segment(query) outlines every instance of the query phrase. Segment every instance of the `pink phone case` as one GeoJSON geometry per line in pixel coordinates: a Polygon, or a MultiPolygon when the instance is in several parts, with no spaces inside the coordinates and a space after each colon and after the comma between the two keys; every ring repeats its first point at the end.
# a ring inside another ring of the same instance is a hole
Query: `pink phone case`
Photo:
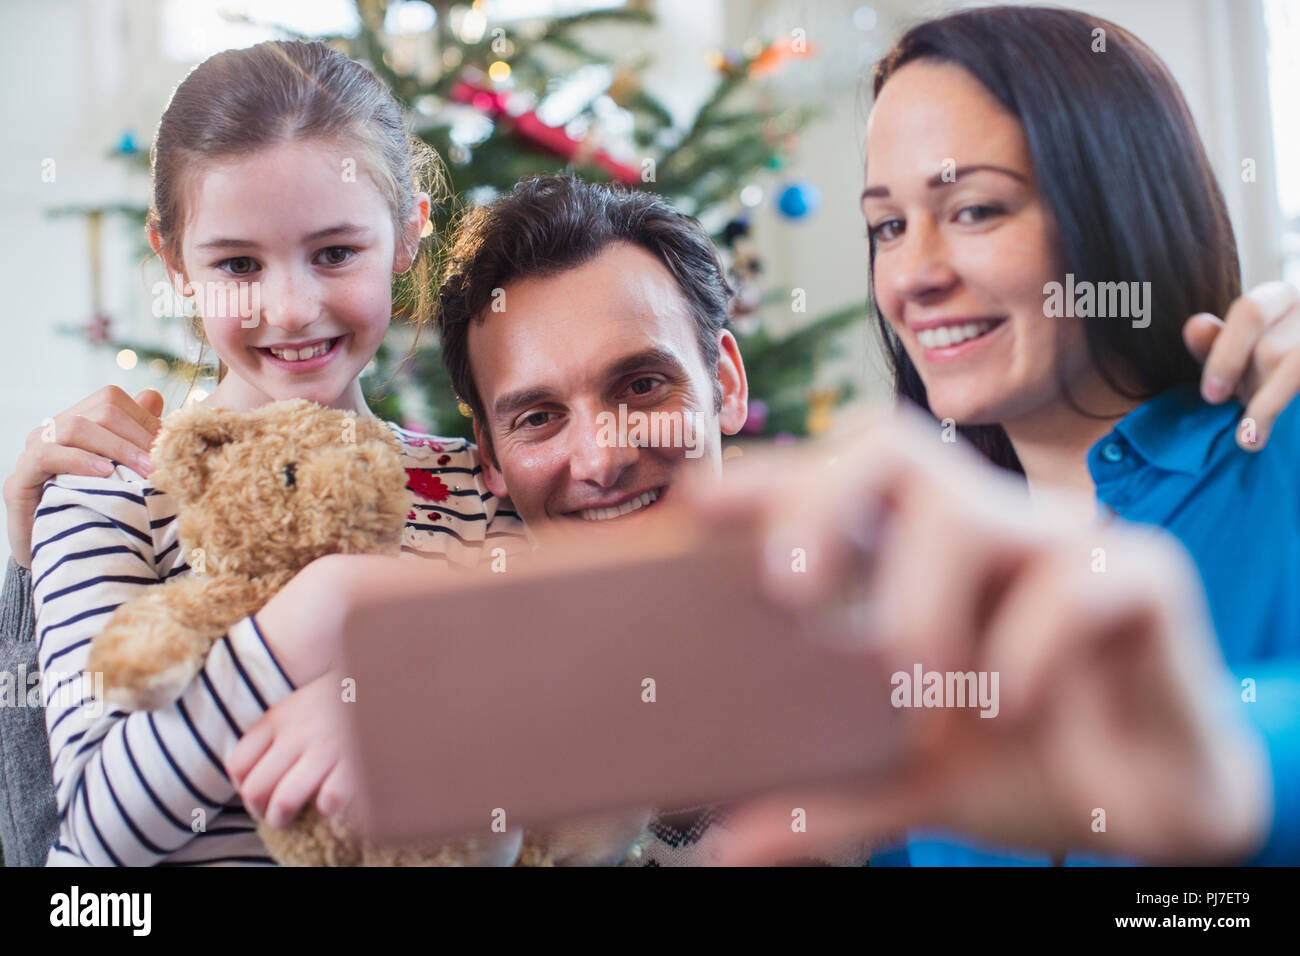
{"type": "Polygon", "coordinates": [[[550,553],[530,567],[378,593],[349,616],[344,673],[356,679],[356,702],[347,708],[365,784],[357,810],[364,832],[382,842],[488,832],[496,813],[512,827],[625,807],[679,808],[738,798],[768,789],[862,776],[885,766],[898,745],[898,712],[890,706],[888,676],[868,652],[846,652],[828,624],[813,641],[795,616],[770,602],[758,589],[756,547],[741,538],[618,549],[571,557],[550,553]]]}

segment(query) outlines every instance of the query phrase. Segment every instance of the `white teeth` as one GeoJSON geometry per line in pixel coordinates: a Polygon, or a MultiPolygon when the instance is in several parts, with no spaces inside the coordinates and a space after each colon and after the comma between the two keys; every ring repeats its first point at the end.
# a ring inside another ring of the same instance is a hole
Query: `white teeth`
{"type": "Polygon", "coordinates": [[[925,348],[940,348],[958,344],[964,341],[978,337],[986,333],[996,325],[997,321],[977,321],[959,325],[943,326],[921,330],[916,333],[918,342],[925,348]]]}
{"type": "Polygon", "coordinates": [[[599,508],[582,510],[578,513],[584,521],[600,521],[612,519],[641,509],[654,502],[659,496],[659,492],[655,490],[650,490],[616,507],[599,508]]]}
{"type": "Polygon", "coordinates": [[[331,339],[309,348],[297,349],[288,348],[282,349],[270,348],[271,353],[279,359],[287,361],[302,361],[325,354],[330,348],[335,340],[331,339]]]}

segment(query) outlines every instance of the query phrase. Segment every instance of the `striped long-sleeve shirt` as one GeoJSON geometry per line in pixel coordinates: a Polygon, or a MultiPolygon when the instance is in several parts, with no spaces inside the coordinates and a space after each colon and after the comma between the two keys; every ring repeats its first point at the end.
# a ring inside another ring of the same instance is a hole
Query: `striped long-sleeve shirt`
{"type": "MultiPolygon", "coordinates": [[[[156,710],[128,713],[101,706],[84,672],[92,641],[118,606],[188,570],[176,535],[175,508],[169,496],[121,465],[107,479],[61,475],[46,486],[33,528],[32,577],[42,691],[60,825],[48,865],[203,865],[272,863],[223,765],[233,746],[266,710],[294,690],[250,617],[242,619],[214,644],[200,673],[174,703],[156,710]]],[[[529,547],[523,526],[509,502],[493,497],[483,484],[475,448],[464,441],[430,438],[392,426],[403,446],[403,464],[412,474],[427,473],[410,487],[436,491],[432,499],[413,491],[402,552],[471,566],[499,545],[511,553],[529,547]]]]}

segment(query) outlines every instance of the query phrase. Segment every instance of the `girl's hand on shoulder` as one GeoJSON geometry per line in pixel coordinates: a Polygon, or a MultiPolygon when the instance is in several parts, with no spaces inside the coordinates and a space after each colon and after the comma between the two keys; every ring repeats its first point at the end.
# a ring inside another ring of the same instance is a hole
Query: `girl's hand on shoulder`
{"type": "Polygon", "coordinates": [[[1238,427],[1237,440],[1241,448],[1253,451],[1264,448],[1276,419],[1300,393],[1300,290],[1282,281],[1261,284],[1232,303],[1223,320],[1205,312],[1191,317],[1183,327],[1185,345],[1204,366],[1201,390],[1206,401],[1217,404],[1235,396],[1245,405],[1243,421],[1252,421],[1252,427],[1238,427]]]}
{"type": "Polygon", "coordinates": [[[160,425],[164,399],[156,390],[146,389],[133,398],[117,386],[107,386],[32,430],[14,472],[4,482],[3,493],[7,510],[9,543],[15,562],[23,567],[30,567],[31,530],[45,483],[60,473],[104,478],[112,473],[114,460],[147,477],[150,471],[149,451],[160,425]]]}

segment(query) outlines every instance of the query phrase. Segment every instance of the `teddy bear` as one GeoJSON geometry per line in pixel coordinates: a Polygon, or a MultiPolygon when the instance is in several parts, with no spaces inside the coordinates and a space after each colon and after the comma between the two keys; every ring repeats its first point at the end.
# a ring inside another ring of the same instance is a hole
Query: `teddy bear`
{"type": "MultiPolygon", "coordinates": [[[[378,420],[293,399],[242,412],[193,405],[168,417],[152,448],[153,486],[170,495],[177,509],[179,542],[192,573],[175,579],[118,608],[92,644],[87,670],[102,675],[105,701],[125,710],[153,710],[176,699],[200,670],[211,647],[234,623],[259,610],[297,572],[319,557],[337,553],[398,554],[410,499],[400,445],[390,428],[378,420]]],[[[457,865],[512,861],[519,866],[544,866],[592,859],[581,829],[536,829],[480,840],[471,837],[419,846],[381,847],[353,837],[342,817],[325,818],[310,803],[289,827],[279,831],[262,822],[258,832],[273,858],[282,864],[324,866],[457,865]]],[[[645,829],[627,852],[635,857],[648,840],[645,829]]]]}

